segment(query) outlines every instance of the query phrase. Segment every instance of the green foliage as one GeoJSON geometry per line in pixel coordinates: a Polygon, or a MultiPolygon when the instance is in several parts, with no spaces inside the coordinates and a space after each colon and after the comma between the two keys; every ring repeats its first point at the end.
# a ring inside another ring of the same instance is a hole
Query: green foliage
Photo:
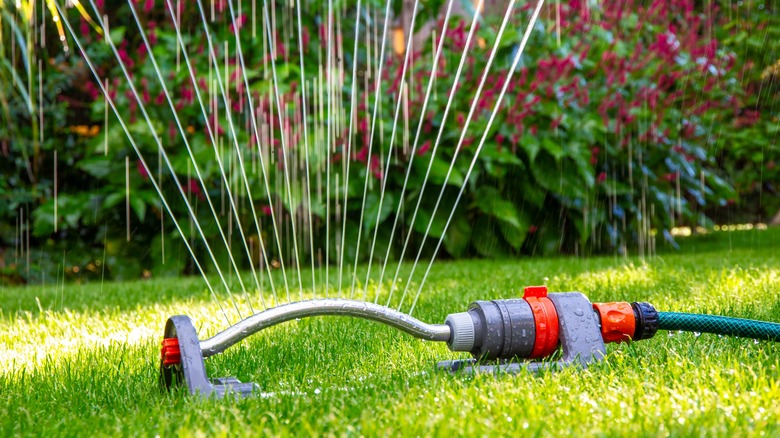
{"type": "Polygon", "coordinates": [[[735,61],[740,73],[741,89],[730,97],[730,106],[724,109],[730,116],[730,124],[711,129],[707,134],[708,147],[713,149],[718,164],[729,177],[729,181],[740,194],[734,201],[738,204],[727,212],[714,212],[720,217],[728,215],[734,220],[750,220],[755,216],[765,221],[780,210],[780,146],[778,142],[780,127],[780,58],[778,54],[780,35],[780,10],[776,2],[755,2],[755,8],[749,5],[738,6],[723,1],[721,7],[734,18],[713,28],[720,41],[740,56],[735,61]]]}
{"type": "MultiPolygon", "coordinates": [[[[132,3],[141,19],[145,43],[126,2],[108,1],[99,12],[109,16],[111,47],[77,10],[69,10],[67,18],[104,83],[97,83],[71,37],[65,53],[55,31],[47,29],[46,47],[32,45],[32,32],[11,8],[3,9],[0,102],[4,124],[0,125],[0,245],[16,249],[0,253],[0,265],[16,282],[56,279],[63,252],[80,262],[80,272],[67,278],[132,277],[196,271],[186,256],[185,239],[210,272],[210,248],[223,270],[230,263],[222,235],[242,269],[291,259],[340,262],[343,236],[344,260],[368,261],[375,233],[374,262],[397,257],[410,231],[408,256],[432,255],[437,239],[443,239],[442,256],[457,257],[529,254],[626,252],[645,240],[652,229],[665,237],[674,224],[708,225],[726,204],[754,202],[753,193],[769,192],[776,173],[776,81],[767,68],[775,62],[759,35],[774,35],[779,27],[772,6],[751,14],[682,1],[671,5],[616,5],[610,2],[585,8],[580,1],[561,2],[560,29],[550,17],[539,19],[493,123],[487,125],[525,26],[508,26],[462,141],[460,136],[499,27],[496,15],[483,16],[470,47],[465,46],[469,20],[454,16],[446,32],[431,99],[423,115],[423,100],[433,62],[432,43],[417,48],[403,86],[400,76],[403,57],[395,54],[384,64],[376,102],[376,42],[364,37],[385,3],[367,1],[356,22],[356,4],[335,2],[345,85],[334,97],[346,109],[355,95],[354,130],[348,133],[349,112],[329,109],[322,93],[329,37],[328,2],[309,3],[298,42],[296,9],[278,6],[272,45],[267,41],[261,8],[252,18],[248,2],[242,5],[237,39],[227,2],[215,2],[204,29],[196,3],[183,3],[180,31],[188,55],[185,59],[165,1],[132,3]],[[403,88],[409,96],[392,145],[393,117],[403,88]],[[29,234],[32,251],[20,266],[18,249],[29,234]],[[465,48],[468,56],[457,85],[454,72],[465,48]],[[745,123],[746,112],[760,106],[758,122],[745,123]],[[294,217],[300,244],[296,253],[290,241],[294,217]],[[177,253],[176,262],[162,267],[162,253],[177,253]],[[107,105],[101,85],[105,86],[120,118],[107,105]],[[444,118],[447,96],[456,89],[450,113],[444,118]],[[308,117],[307,138],[300,123],[304,108],[308,117]],[[421,135],[414,149],[417,121],[422,117],[421,135]],[[353,53],[355,27],[360,25],[357,53],[353,53]],[[376,104],[381,104],[376,125],[371,122],[376,104]],[[238,235],[248,237],[249,258],[238,235]],[[353,65],[359,77],[353,90],[351,75],[353,65]],[[266,258],[260,257],[259,239],[265,243],[266,258]],[[133,80],[126,80],[117,56],[133,80]],[[465,191],[453,213],[461,186],[465,191]],[[238,60],[239,43],[246,68],[238,60]],[[232,212],[231,193],[239,211],[232,212]]],[[[440,35],[442,1],[420,6],[417,28],[434,19],[440,35]]],[[[525,7],[513,15],[512,23],[526,23],[530,12],[525,7]]],[[[390,5],[400,14],[403,1],[390,5]]]]}
{"type": "MultiPolygon", "coordinates": [[[[669,229],[678,224],[710,225],[709,216],[738,197],[708,144],[713,139],[711,125],[731,123],[729,98],[743,92],[737,80],[736,47],[702,35],[708,14],[726,24],[744,19],[684,2],[644,7],[607,3],[586,8],[579,2],[562,2],[560,27],[540,19],[511,81],[505,83],[522,35],[522,27],[510,28],[499,43],[494,64],[483,77],[486,63],[497,37],[501,17],[485,16],[470,46],[466,47],[469,20],[456,16],[444,36],[444,52],[437,66],[434,97],[422,115],[425,91],[435,58],[433,44],[414,54],[409,108],[411,122],[423,118],[423,133],[416,150],[399,156],[391,165],[391,174],[401,173],[413,160],[407,202],[421,190],[434,198],[444,184],[461,187],[474,160],[465,195],[466,210],[462,213],[475,232],[459,235],[472,241],[445,245],[462,257],[464,245],[483,256],[534,253],[625,251],[645,239],[652,227],[670,238],[669,229]],[[490,127],[487,122],[503,89],[507,92],[490,127]],[[449,114],[445,114],[449,94],[455,80],[459,80],[449,114]],[[455,76],[463,50],[468,53],[461,78],[455,76]],[[439,130],[444,123],[440,144],[436,143],[439,130]],[[461,137],[461,128],[469,122],[469,129],[461,137]],[[465,120],[473,107],[474,114],[470,121],[465,120]],[[484,76],[484,89],[477,91],[484,76]]],[[[423,204],[413,229],[423,233],[431,220],[431,237],[438,238],[450,209],[423,204]]],[[[399,56],[389,70],[383,107],[392,107],[400,96],[403,59],[399,56]]],[[[516,13],[514,22],[526,22],[529,13],[516,13]]],[[[391,178],[389,187],[398,192],[401,183],[391,178]]],[[[391,123],[385,123],[384,139],[391,135],[391,123]]],[[[740,135],[754,135],[750,129],[740,135]]]]}

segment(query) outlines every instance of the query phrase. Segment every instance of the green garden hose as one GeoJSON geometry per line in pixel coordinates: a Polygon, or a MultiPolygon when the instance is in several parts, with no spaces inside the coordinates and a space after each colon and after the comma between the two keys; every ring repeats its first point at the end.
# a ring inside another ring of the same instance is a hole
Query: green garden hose
{"type": "Polygon", "coordinates": [[[780,341],[780,324],[746,319],[711,315],[670,312],[658,312],[658,329],[672,331],[684,331],[706,333],[775,341],[780,341]]]}

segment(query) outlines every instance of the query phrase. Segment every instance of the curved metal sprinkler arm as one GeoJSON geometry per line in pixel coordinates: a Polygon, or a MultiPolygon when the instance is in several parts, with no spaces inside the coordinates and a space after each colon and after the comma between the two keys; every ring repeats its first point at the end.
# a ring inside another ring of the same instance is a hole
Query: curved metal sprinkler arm
{"type": "Polygon", "coordinates": [[[386,324],[421,339],[446,342],[450,340],[451,330],[447,324],[428,324],[390,308],[368,302],[342,299],[318,299],[291,303],[268,309],[243,320],[223,331],[208,339],[200,341],[200,347],[204,358],[220,353],[249,336],[264,329],[290,320],[307,317],[325,315],[348,316],[366,319],[386,324]]]}

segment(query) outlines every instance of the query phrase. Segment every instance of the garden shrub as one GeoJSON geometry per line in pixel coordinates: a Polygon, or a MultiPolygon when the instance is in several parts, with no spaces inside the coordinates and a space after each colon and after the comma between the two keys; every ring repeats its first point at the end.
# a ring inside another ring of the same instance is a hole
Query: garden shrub
{"type": "MultiPolygon", "coordinates": [[[[196,79],[190,79],[165,0],[134,3],[206,186],[201,187],[147,50],[124,2],[97,2],[112,24],[108,37],[114,42],[153,125],[151,130],[104,37],[73,10],[68,16],[100,74],[108,79],[108,90],[149,166],[145,169],[110,110],[105,131],[106,101],[74,44],[63,54],[53,31],[45,48],[34,48],[35,56],[42,61],[44,136],[37,141],[35,119],[12,81],[3,81],[6,120],[18,120],[1,127],[0,235],[8,249],[19,246],[16,220],[22,210],[33,222],[20,225],[40,253],[32,256],[33,271],[26,271],[9,249],[1,256],[8,275],[26,282],[55,277],[66,253],[70,277],[131,277],[193,272],[183,242],[191,242],[201,261],[208,260],[181,196],[190,200],[223,269],[230,263],[207,201],[211,200],[237,260],[246,268],[237,223],[248,239],[253,262],[260,263],[258,243],[262,237],[271,264],[293,260],[291,216],[301,241],[296,258],[307,261],[310,224],[318,263],[339,261],[342,207],[347,198],[345,260],[367,260],[374,231],[378,237],[374,261],[383,261],[386,248],[397,259],[407,230],[412,229],[412,248],[418,248],[430,220],[431,238],[440,238],[461,182],[467,189],[444,239],[444,257],[649,251],[656,232],[671,243],[670,229],[677,225],[708,225],[724,205],[739,202],[753,176],[735,172],[745,163],[762,163],[763,182],[769,182],[777,125],[774,101],[765,94],[774,89],[770,56],[761,52],[760,29],[774,36],[779,28],[769,9],[749,17],[687,0],[662,2],[606,1],[597,5],[577,0],[563,1],[557,18],[553,5],[543,10],[470,178],[464,179],[530,14],[530,3],[515,14],[498,50],[436,215],[432,212],[497,31],[500,17],[483,17],[471,46],[464,47],[470,18],[453,17],[445,34],[443,58],[437,67],[434,97],[421,115],[422,100],[432,66],[432,44],[414,49],[407,83],[409,134],[397,133],[390,162],[386,163],[394,109],[402,89],[399,78],[404,56],[389,57],[381,79],[381,108],[370,154],[375,78],[368,75],[368,55],[376,48],[361,41],[353,60],[354,5],[340,10],[342,48],[335,59],[344,64],[345,82],[335,110],[327,113],[317,80],[300,81],[299,51],[303,51],[306,78],[317,79],[328,39],[327,4],[316,4],[303,16],[302,45],[297,41],[295,9],[279,7],[274,16],[279,24],[270,43],[263,31],[261,10],[253,23],[246,4],[237,22],[246,71],[241,71],[234,28],[226,1],[216,1],[209,27],[231,105],[222,103],[196,3],[181,2],[182,31],[196,79]],[[462,50],[470,53],[447,121],[441,119],[462,50]],[[232,120],[260,228],[248,207],[228,114],[232,120]],[[362,83],[355,88],[356,104],[353,138],[348,136],[352,64],[356,62],[362,83]],[[273,46],[284,121],[278,120],[268,48],[273,46]],[[165,197],[183,229],[180,237],[150,179],[160,182],[165,197]],[[57,150],[59,221],[54,228],[53,167],[57,150]],[[125,200],[129,161],[131,240],[127,240],[125,200]],[[415,222],[411,220],[429,164],[432,172],[415,222]],[[204,120],[196,91],[218,112],[204,120]],[[228,186],[242,209],[237,222],[231,217],[228,186]],[[173,172],[159,159],[156,138],[169,154],[173,172]],[[422,134],[415,150],[411,145],[419,116],[423,116],[422,134]],[[299,123],[305,107],[309,118],[307,146],[299,123]],[[758,105],[761,122],[745,123],[751,107],[758,105]],[[279,245],[269,217],[272,211],[281,224],[279,245]],[[402,226],[389,238],[399,202],[402,226]],[[309,158],[312,196],[306,190],[305,156],[309,158]],[[737,49],[745,43],[756,56],[747,61],[737,49]],[[408,188],[402,193],[405,170],[414,158],[408,188]],[[432,155],[437,132],[446,125],[436,156],[432,155]],[[378,192],[383,183],[388,187],[380,212],[378,192]],[[224,184],[216,157],[228,168],[224,184]],[[320,145],[329,137],[333,146],[327,154],[320,145]],[[287,167],[293,175],[288,186],[283,171],[287,167]],[[40,178],[29,177],[29,168],[39,170],[40,178]],[[364,181],[370,189],[363,209],[364,181]],[[266,170],[267,186],[260,168],[261,157],[266,170]],[[349,162],[349,186],[343,186],[349,162]],[[331,167],[330,185],[323,174],[331,167]]],[[[441,18],[442,0],[424,4],[417,24],[441,18]]],[[[3,21],[4,45],[12,32],[8,20],[3,21]]],[[[434,246],[429,240],[423,254],[430,255],[434,246]]],[[[382,2],[367,3],[381,11],[382,2]]]]}

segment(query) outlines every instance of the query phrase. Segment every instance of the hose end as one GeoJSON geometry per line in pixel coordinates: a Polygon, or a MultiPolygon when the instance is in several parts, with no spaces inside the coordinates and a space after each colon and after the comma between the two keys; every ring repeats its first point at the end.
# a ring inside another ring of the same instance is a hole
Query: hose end
{"type": "Polygon", "coordinates": [[[636,323],[635,331],[632,339],[635,341],[653,338],[659,327],[659,322],[658,313],[652,305],[646,302],[633,302],[631,305],[634,312],[636,323]]]}

